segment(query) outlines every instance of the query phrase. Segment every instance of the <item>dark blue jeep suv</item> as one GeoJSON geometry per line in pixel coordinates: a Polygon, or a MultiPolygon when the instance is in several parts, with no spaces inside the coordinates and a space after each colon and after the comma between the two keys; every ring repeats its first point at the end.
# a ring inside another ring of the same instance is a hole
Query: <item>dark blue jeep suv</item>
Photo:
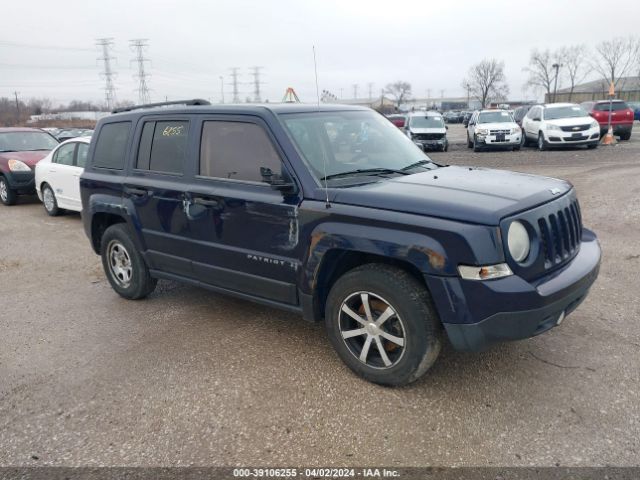
{"type": "Polygon", "coordinates": [[[557,325],[581,303],[597,276],[601,253],[595,234],[583,227],[575,189],[566,181],[495,170],[437,165],[386,119],[370,109],[333,105],[209,105],[202,101],[189,101],[181,107],[155,105],[131,108],[100,120],[91,144],[88,164],[81,178],[84,227],[95,252],[101,255],[105,273],[114,290],[124,298],[139,299],[151,294],[158,279],[176,280],[302,314],[309,321],[325,321],[330,341],[343,361],[360,376],[379,384],[402,385],[418,379],[436,360],[445,336],[459,350],[481,350],[498,341],[521,339],[537,335],[557,325]]]}

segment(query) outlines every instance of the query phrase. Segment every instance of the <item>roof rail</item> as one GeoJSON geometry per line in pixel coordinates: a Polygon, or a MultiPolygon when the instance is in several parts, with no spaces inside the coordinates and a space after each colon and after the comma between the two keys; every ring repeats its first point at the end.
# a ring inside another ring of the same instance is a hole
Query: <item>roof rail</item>
{"type": "Polygon", "coordinates": [[[156,103],[136,105],[124,107],[117,108],[112,111],[113,114],[118,113],[131,111],[141,109],[158,107],[174,105],[197,106],[202,105],[212,105],[209,101],[202,99],[192,99],[188,100],[182,100],[156,103]]]}

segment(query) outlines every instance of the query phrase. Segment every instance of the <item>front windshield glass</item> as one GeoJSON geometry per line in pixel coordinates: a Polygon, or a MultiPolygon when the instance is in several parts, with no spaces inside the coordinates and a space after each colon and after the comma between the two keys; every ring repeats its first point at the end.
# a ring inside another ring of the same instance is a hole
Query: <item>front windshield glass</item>
{"type": "Polygon", "coordinates": [[[512,115],[506,111],[495,111],[491,112],[481,112],[478,117],[477,124],[489,123],[512,123],[513,119],[512,115]]]}
{"type": "Polygon", "coordinates": [[[45,150],[52,150],[58,143],[52,136],[44,132],[5,132],[0,134],[0,152],[24,151],[45,150]]]}
{"type": "Polygon", "coordinates": [[[445,126],[444,122],[441,116],[411,116],[410,119],[410,126],[416,128],[444,128],[445,126]]]}
{"type": "Polygon", "coordinates": [[[396,127],[380,115],[372,111],[329,111],[321,112],[290,114],[280,114],[283,122],[317,180],[327,177],[354,172],[354,176],[358,176],[357,171],[375,169],[401,170],[422,162],[427,163],[423,168],[436,168],[427,155],[396,127]]]}
{"type": "Polygon", "coordinates": [[[544,111],[544,116],[545,120],[551,120],[564,118],[585,117],[589,115],[586,112],[582,107],[575,105],[576,106],[547,107],[544,111]]]}

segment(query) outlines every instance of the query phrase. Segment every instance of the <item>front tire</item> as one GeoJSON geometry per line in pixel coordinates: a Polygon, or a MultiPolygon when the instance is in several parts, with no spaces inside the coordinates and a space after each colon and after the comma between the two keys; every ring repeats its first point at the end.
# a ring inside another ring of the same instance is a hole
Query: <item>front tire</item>
{"type": "Polygon", "coordinates": [[[442,342],[442,328],[426,288],[408,273],[400,269],[380,264],[367,264],[350,271],[338,279],[331,289],[326,302],[326,326],[330,342],[344,363],[353,371],[364,379],[381,385],[396,386],[406,385],[418,379],[432,366],[440,353],[442,342]]]}
{"type": "Polygon", "coordinates": [[[129,231],[125,224],[120,223],[108,227],[101,238],[101,254],[104,271],[113,289],[122,297],[133,300],[144,298],[154,291],[158,280],[151,277],[149,270],[143,258],[136,248],[130,236],[129,231]]]}
{"type": "Polygon", "coordinates": [[[473,151],[476,152],[480,152],[480,147],[478,146],[476,137],[474,134],[473,143],[473,151]]]}
{"type": "Polygon", "coordinates": [[[43,199],[43,203],[45,210],[49,216],[57,216],[61,213],[61,209],[59,209],[55,195],[52,189],[49,184],[44,184],[41,189],[43,199]]]}
{"type": "Polygon", "coordinates": [[[11,189],[5,177],[0,174],[0,202],[6,206],[10,206],[16,203],[17,196],[15,191],[11,189]]]}
{"type": "Polygon", "coordinates": [[[539,151],[543,151],[548,150],[548,146],[546,140],[545,142],[544,136],[542,132],[539,132],[537,144],[538,148],[539,151]]]}
{"type": "Polygon", "coordinates": [[[468,132],[467,133],[467,146],[468,148],[472,148],[473,146],[473,142],[470,140],[468,132]]]}

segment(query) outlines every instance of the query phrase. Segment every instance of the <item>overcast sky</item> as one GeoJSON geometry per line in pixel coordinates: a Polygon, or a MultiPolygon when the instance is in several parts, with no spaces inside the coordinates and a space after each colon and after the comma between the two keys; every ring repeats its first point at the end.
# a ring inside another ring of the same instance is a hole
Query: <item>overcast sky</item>
{"type": "Polygon", "coordinates": [[[220,76],[224,77],[225,100],[231,99],[230,67],[240,67],[241,99],[253,94],[249,66],[262,66],[263,98],[279,102],[288,86],[294,87],[302,101],[315,101],[312,45],[316,46],[320,87],[345,98],[353,98],[353,84],[358,84],[358,97],[368,97],[368,83],[372,83],[375,97],[384,85],[397,79],[411,82],[414,97],[425,97],[429,88],[433,96],[464,96],[461,82],[470,66],[488,56],[504,61],[512,99],[537,98],[535,93],[522,91],[527,76],[523,71],[532,48],[551,48],[582,43],[591,46],[604,39],[622,35],[639,34],[640,0],[621,0],[607,5],[598,0],[540,0],[533,2],[493,1],[405,1],[385,2],[342,0],[259,1],[255,0],[214,1],[164,0],[50,1],[3,2],[0,35],[0,96],[11,96],[17,90],[21,98],[48,97],[59,103],[75,99],[103,102],[104,96],[95,38],[114,37],[117,100],[138,100],[129,39],[146,37],[150,44],[146,51],[152,100],[201,97],[220,102],[220,76]]]}

